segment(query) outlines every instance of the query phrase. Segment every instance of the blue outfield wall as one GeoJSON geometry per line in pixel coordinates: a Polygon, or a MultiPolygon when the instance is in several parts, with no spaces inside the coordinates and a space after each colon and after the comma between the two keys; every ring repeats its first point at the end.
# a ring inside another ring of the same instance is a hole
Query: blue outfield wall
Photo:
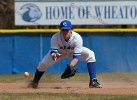
{"type": "MultiPolygon", "coordinates": [[[[85,46],[91,49],[95,52],[97,62],[96,63],[97,71],[98,73],[111,72],[137,72],[137,61],[136,63],[137,55],[137,34],[135,33],[80,33],[83,38],[84,43],[84,47],[85,46]]],[[[33,34],[27,33],[23,34],[19,33],[20,34],[0,34],[0,74],[15,74],[13,73],[21,74],[27,71],[31,73],[34,73],[39,62],[48,51],[50,48],[50,42],[51,36],[55,33],[49,34],[41,34],[43,33],[33,34]]],[[[69,62],[71,60],[67,59],[64,59],[59,62],[48,68],[47,73],[62,73],[69,62]]],[[[83,73],[87,72],[86,62],[79,62],[76,68],[79,72],[83,73]]]]}

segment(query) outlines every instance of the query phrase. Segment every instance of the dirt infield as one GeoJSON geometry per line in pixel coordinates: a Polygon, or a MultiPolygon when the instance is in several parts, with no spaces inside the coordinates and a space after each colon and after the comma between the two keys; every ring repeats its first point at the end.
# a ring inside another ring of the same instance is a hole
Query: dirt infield
{"type": "Polygon", "coordinates": [[[81,83],[75,82],[75,83],[73,82],[69,83],[71,82],[61,83],[41,83],[39,84],[39,88],[37,89],[28,88],[27,85],[29,83],[25,83],[26,82],[22,83],[0,83],[0,93],[7,93],[5,92],[12,93],[29,93],[27,92],[32,93],[40,92],[55,93],[75,93],[90,94],[88,93],[93,94],[105,94],[122,95],[137,95],[137,85],[135,82],[134,84],[128,83],[104,83],[102,84],[103,88],[88,88],[88,83],[81,83]]]}
{"type": "Polygon", "coordinates": [[[16,75],[10,76],[0,76],[0,93],[37,93],[41,92],[52,93],[70,93],[89,94],[101,94],[120,95],[137,95],[137,74],[136,72],[134,73],[112,73],[98,74],[98,78],[103,88],[89,88],[88,85],[88,74],[78,74],[74,77],[70,79],[61,80],[60,78],[60,74],[58,75],[59,74],[44,75],[39,84],[39,85],[38,89],[34,89],[30,88],[27,87],[30,81],[33,77],[33,76],[26,79],[21,76],[16,75]],[[9,80],[13,80],[11,82],[9,80]],[[16,83],[10,83],[13,82],[15,82],[16,83]]]}

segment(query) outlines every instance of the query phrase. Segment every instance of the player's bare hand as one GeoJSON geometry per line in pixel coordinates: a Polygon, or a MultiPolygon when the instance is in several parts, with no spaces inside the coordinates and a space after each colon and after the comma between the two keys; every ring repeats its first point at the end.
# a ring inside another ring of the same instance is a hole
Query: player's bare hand
{"type": "Polygon", "coordinates": [[[51,54],[51,56],[54,62],[55,61],[56,61],[63,55],[59,53],[56,54],[51,54]]]}
{"type": "Polygon", "coordinates": [[[62,54],[58,53],[56,55],[58,58],[62,56],[62,54]]]}

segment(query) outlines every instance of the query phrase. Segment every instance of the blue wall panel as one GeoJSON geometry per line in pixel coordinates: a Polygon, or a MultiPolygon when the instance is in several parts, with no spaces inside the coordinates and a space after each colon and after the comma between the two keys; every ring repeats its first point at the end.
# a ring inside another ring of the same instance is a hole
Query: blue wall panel
{"type": "Polygon", "coordinates": [[[93,44],[93,49],[95,52],[96,53],[97,63],[96,62],[98,72],[132,72],[137,71],[136,59],[137,55],[137,45],[136,47],[137,41],[137,35],[134,33],[125,33],[123,34],[111,34],[93,35],[93,41],[91,41],[93,44]]]}
{"type": "Polygon", "coordinates": [[[13,39],[12,35],[2,35],[1,33],[0,38],[0,74],[6,74],[4,73],[9,74],[11,74],[12,70],[12,66],[13,52],[13,47],[12,49],[13,45],[12,43],[13,39]]]}
{"type": "MultiPolygon", "coordinates": [[[[96,61],[97,72],[137,72],[137,66],[136,62],[137,56],[137,45],[136,47],[137,41],[137,37],[136,33],[81,33],[82,38],[83,36],[84,46],[85,46],[91,49],[95,52],[97,63],[96,61]]],[[[15,34],[7,35],[1,34],[0,37],[0,74],[25,73],[23,72],[27,71],[31,73],[34,73],[39,62],[45,55],[48,51],[50,48],[50,42],[51,36],[55,33],[49,34],[44,34],[40,33],[36,34],[29,34],[25,33],[27,34],[15,34]]],[[[69,59],[65,59],[60,61],[52,66],[48,68],[47,73],[62,73],[64,70],[66,66],[70,61],[69,59]]],[[[87,67],[85,62],[79,62],[76,68],[79,72],[87,72],[87,67]]]]}
{"type": "Polygon", "coordinates": [[[40,39],[38,34],[33,35],[31,34],[32,35],[28,34],[26,35],[25,33],[24,35],[20,35],[14,36],[14,59],[13,63],[14,61],[13,69],[14,67],[13,73],[25,73],[23,72],[28,71],[32,73],[33,73],[36,68],[36,65],[40,59],[40,39]]]}

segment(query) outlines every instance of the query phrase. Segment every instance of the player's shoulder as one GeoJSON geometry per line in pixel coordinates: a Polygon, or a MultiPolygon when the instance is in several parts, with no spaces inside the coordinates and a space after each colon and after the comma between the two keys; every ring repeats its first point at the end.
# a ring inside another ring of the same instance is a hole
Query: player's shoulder
{"type": "Polygon", "coordinates": [[[82,39],[81,35],[79,33],[72,31],[73,37],[77,39],[82,39]]]}
{"type": "Polygon", "coordinates": [[[72,31],[72,35],[73,34],[77,36],[80,36],[80,34],[74,31],[72,31]]]}
{"type": "Polygon", "coordinates": [[[57,38],[60,34],[60,32],[58,32],[54,34],[53,33],[52,38],[57,38]]]}

